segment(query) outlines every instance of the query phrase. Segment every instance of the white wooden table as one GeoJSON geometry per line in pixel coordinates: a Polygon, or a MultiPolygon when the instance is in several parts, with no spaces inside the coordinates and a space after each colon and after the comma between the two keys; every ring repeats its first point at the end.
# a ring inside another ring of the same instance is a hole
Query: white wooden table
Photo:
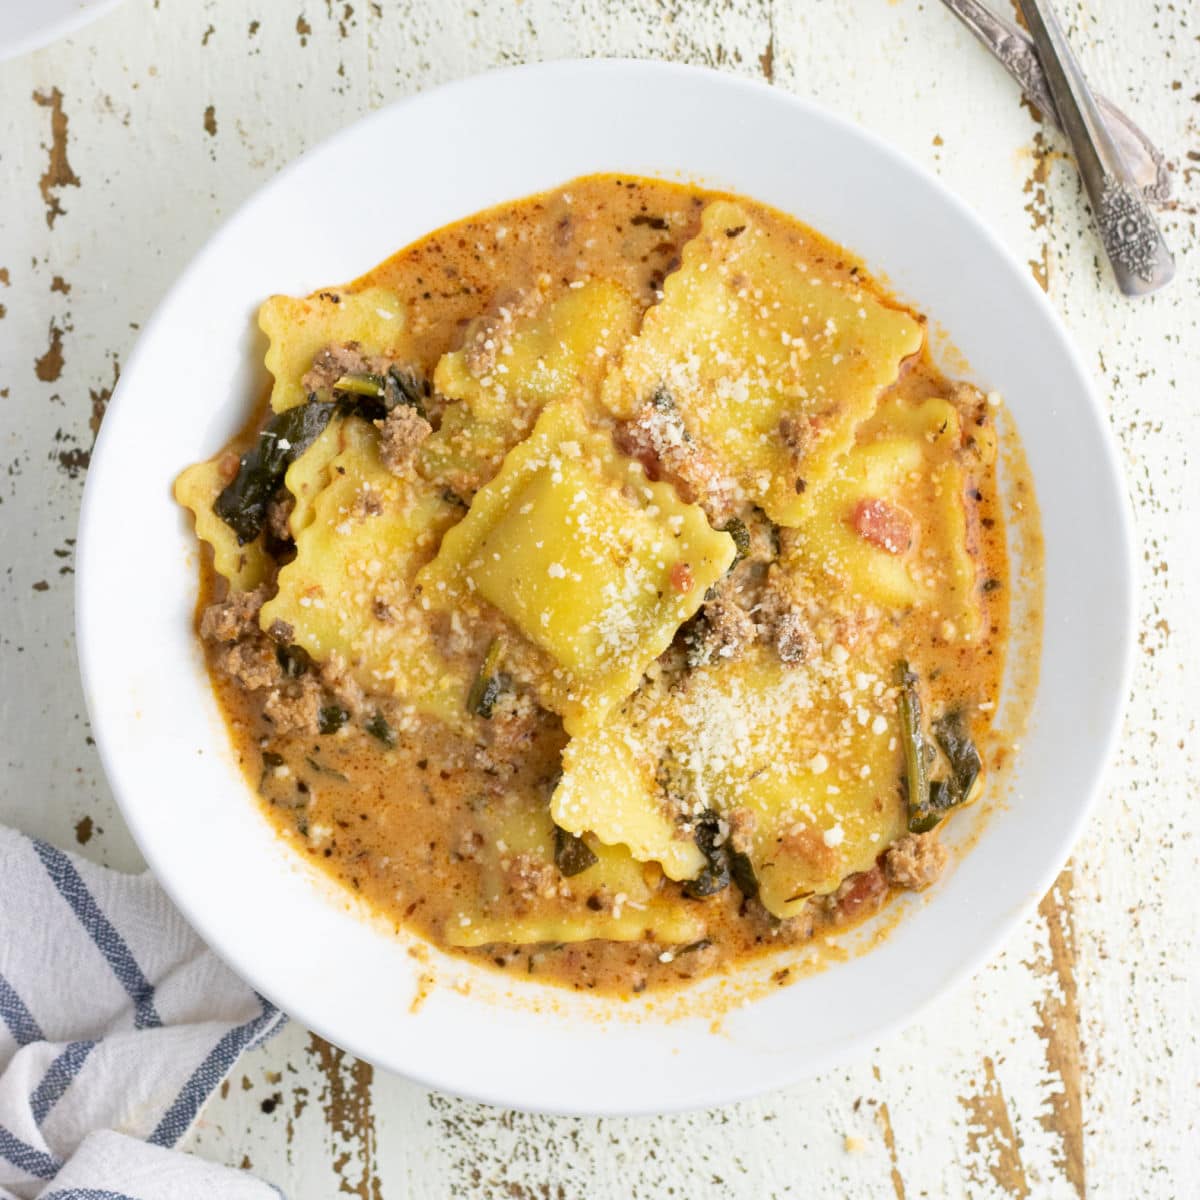
{"type": "MultiPolygon", "coordinates": [[[[137,869],[139,859],[101,775],[83,709],[71,634],[74,527],[91,445],[121,363],[158,300],[198,247],[237,204],[299,152],[373,108],[437,83],[505,63],[579,55],[668,57],[771,80],[863,123],[933,169],[983,216],[1048,291],[1091,365],[1120,444],[1145,554],[1136,688],[1107,795],[1067,871],[997,960],[926,1019],[852,1067],[756,1101],[687,1117],[617,1120],[550,1119],[498,1111],[433,1094],[346,1056],[296,1025],[242,1063],[189,1142],[198,1154],[258,1171],[298,1200],[346,1193],[368,1200],[457,1196],[552,1200],[599,1197],[1024,1196],[1184,1197],[1200,1195],[1197,869],[1200,679],[1200,357],[1195,344],[1200,311],[1200,12],[1194,0],[1061,0],[1092,81],[1134,113],[1176,160],[1176,201],[1164,222],[1180,266],[1174,287],[1155,299],[1125,303],[1110,285],[1065,146],[935,0],[584,0],[576,5],[545,0],[130,0],[75,37],[0,69],[0,819],[117,867],[137,869]]],[[[171,419],[171,380],[163,380],[163,419],[171,419]]]]}

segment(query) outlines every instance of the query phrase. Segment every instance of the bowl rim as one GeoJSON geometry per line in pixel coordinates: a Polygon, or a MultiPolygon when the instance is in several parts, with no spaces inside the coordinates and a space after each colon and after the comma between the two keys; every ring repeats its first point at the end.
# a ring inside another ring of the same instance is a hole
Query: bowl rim
{"type": "MultiPolygon", "coordinates": [[[[859,140],[874,155],[933,190],[1012,271],[1025,300],[1049,326],[1096,419],[1107,478],[1116,484],[1117,527],[1111,534],[1121,548],[1120,595],[1110,598],[1122,616],[1118,677],[1106,707],[1103,728],[1089,741],[1096,746],[1067,831],[1047,856],[1036,883],[952,970],[935,981],[919,1004],[881,1019],[859,1033],[851,1046],[833,1045],[823,1054],[812,1055],[802,1070],[765,1067],[761,1078],[741,1086],[720,1086],[709,1094],[666,1102],[651,1095],[587,1108],[534,1100],[408,1067],[359,1042],[349,1028],[331,1029],[324,1019],[312,1019],[305,999],[289,997],[285,1011],[351,1052],[425,1086],[486,1103],[556,1114],[631,1115],[683,1111],[742,1099],[841,1064],[918,1019],[934,1001],[958,987],[994,955],[1054,883],[1097,803],[1105,773],[1114,755],[1134,667],[1137,566],[1131,512],[1115,443],[1088,371],[1062,319],[1043,292],[991,229],[937,176],[873,132],[811,100],[763,82],[701,67],[649,59],[568,59],[500,68],[449,82],[384,105],[321,140],[253,191],[210,235],[160,301],[129,356],[109,408],[117,412],[142,359],[214,241],[285,190],[293,176],[347,133],[397,119],[397,114],[459,93],[509,87],[513,81],[568,84],[581,73],[628,83],[630,74],[664,76],[699,86],[753,93],[808,119],[827,123],[843,137],[859,140]]],[[[121,792],[122,769],[106,731],[103,680],[98,679],[88,618],[94,542],[88,531],[97,521],[99,484],[111,455],[111,419],[101,426],[80,509],[75,600],[77,650],[85,700],[102,767],[139,849],[161,886],[189,923],[230,967],[269,997],[273,989],[239,948],[214,940],[209,921],[177,889],[158,846],[146,832],[136,807],[121,792]]]]}
{"type": "Polygon", "coordinates": [[[77,2],[74,7],[61,12],[46,22],[7,42],[0,41],[0,62],[11,61],[49,46],[57,41],[71,36],[79,32],[89,24],[113,10],[125,0],[86,0],[82,4],[77,2]]]}

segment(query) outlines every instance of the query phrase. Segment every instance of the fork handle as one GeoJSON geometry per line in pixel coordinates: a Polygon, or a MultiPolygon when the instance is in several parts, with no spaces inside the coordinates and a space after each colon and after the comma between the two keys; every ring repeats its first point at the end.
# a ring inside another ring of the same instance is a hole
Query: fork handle
{"type": "Polygon", "coordinates": [[[1169,283],[1174,276],[1174,261],[1154,217],[1110,135],[1049,0],[1019,0],[1034,42],[1060,122],[1069,140],[1117,283],[1126,296],[1148,295],[1169,283]]]}

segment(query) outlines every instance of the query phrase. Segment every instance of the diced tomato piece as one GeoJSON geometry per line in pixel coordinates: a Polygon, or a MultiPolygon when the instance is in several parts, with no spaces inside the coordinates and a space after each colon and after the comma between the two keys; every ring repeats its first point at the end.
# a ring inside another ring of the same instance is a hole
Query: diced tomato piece
{"type": "Polygon", "coordinates": [[[867,541],[890,554],[902,554],[911,547],[913,538],[912,518],[906,511],[881,499],[874,498],[860,501],[855,507],[852,517],[853,528],[867,541]]]}
{"type": "Polygon", "coordinates": [[[694,577],[689,564],[685,562],[678,562],[672,566],[669,576],[671,586],[679,593],[685,594],[691,591],[694,585],[694,577]]]}
{"type": "Polygon", "coordinates": [[[888,885],[882,869],[877,865],[851,879],[847,889],[838,901],[838,912],[843,919],[849,921],[874,910],[881,904],[888,891],[888,885]]]}

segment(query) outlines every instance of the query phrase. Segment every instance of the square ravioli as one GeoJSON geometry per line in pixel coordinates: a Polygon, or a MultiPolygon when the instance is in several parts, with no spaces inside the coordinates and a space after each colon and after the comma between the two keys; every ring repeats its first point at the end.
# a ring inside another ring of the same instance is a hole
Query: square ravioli
{"type": "Polygon", "coordinates": [[[672,879],[694,877],[703,866],[702,855],[686,853],[698,819],[710,811],[743,830],[741,836],[765,909],[780,919],[799,914],[809,896],[831,893],[850,874],[872,868],[879,853],[905,831],[906,809],[896,780],[901,756],[892,673],[840,648],[809,662],[785,665],[759,643],[738,660],[695,669],[677,685],[652,680],[610,715],[605,724],[573,737],[563,756],[563,775],[550,804],[553,817],[563,828],[627,847],[637,858],[658,862],[672,879]]]}
{"type": "Polygon", "coordinates": [[[884,609],[923,608],[941,622],[941,635],[947,640],[975,637],[980,624],[976,571],[969,544],[964,472],[957,456],[962,441],[960,412],[943,398],[929,398],[918,405],[894,403],[882,406],[862,441],[850,450],[789,539],[786,561],[823,588],[834,587],[852,603],[876,605],[884,609]]]}
{"type": "MultiPolygon", "coordinates": [[[[395,695],[418,711],[434,714],[454,725],[462,724],[468,679],[444,661],[434,645],[421,610],[408,600],[416,568],[430,557],[441,533],[460,511],[423,481],[396,477],[380,463],[376,433],[359,418],[346,418],[336,427],[337,453],[327,462],[328,482],[311,502],[312,511],[304,527],[296,532],[296,557],[279,569],[277,594],[262,606],[259,621],[266,632],[278,621],[291,628],[289,640],[303,648],[316,662],[327,663],[336,654],[365,691],[395,695]]],[[[318,441],[297,462],[314,453],[322,460],[331,447],[318,441]]]]}
{"type": "Polygon", "coordinates": [[[445,927],[446,942],[456,946],[475,946],[493,943],[574,943],[600,939],[623,942],[649,941],[664,945],[692,943],[705,934],[705,921],[695,906],[648,883],[642,865],[624,847],[588,842],[592,865],[566,878],[555,868],[555,829],[545,806],[508,798],[487,814],[490,835],[481,873],[478,900],[469,899],[445,927]]]}
{"type": "Polygon", "coordinates": [[[705,208],[699,233],[684,247],[681,268],[664,280],[661,302],[647,311],[640,333],[627,346],[601,392],[605,404],[618,418],[632,419],[656,396],[668,395],[700,450],[724,466],[736,479],[745,495],[781,525],[795,525],[837,461],[851,446],[858,425],[873,413],[882,391],[896,380],[902,362],[922,348],[923,326],[907,312],[883,304],[868,289],[810,268],[778,231],[731,202],[718,199],[705,208]]]}
{"type": "Polygon", "coordinates": [[[848,248],[765,203],[684,183],[613,174],[577,179],[427,233],[348,286],[268,300],[259,313],[274,393],[247,397],[246,423],[218,457],[187,469],[175,485],[204,546],[195,628],[246,784],[284,840],[393,928],[511,979],[624,998],[707,978],[720,1001],[726,979],[792,980],[768,958],[839,958],[842,929],[871,918],[898,892],[929,888],[952,860],[943,825],[983,796],[1034,699],[1029,688],[1003,689],[1014,623],[1031,664],[1040,642],[1042,544],[1034,484],[998,393],[942,372],[925,335],[929,323],[848,248]]]}
{"type": "Polygon", "coordinates": [[[732,563],[736,551],[730,535],[713,531],[698,506],[683,504],[668,485],[648,481],[642,467],[618,454],[607,436],[589,429],[569,406],[554,405],[544,411],[529,438],[509,452],[498,475],[477,493],[464,520],[447,532],[437,556],[417,577],[425,601],[443,610],[480,598],[505,615],[521,635],[543,652],[547,665],[538,686],[548,706],[561,713],[568,728],[593,721],[636,687],[645,668],[668,647],[678,627],[696,611],[708,589],[732,563]]]}
{"type": "Polygon", "coordinates": [[[274,380],[270,400],[272,410],[279,413],[308,399],[302,381],[318,352],[331,344],[356,343],[365,354],[401,358],[410,356],[411,344],[404,305],[394,293],[383,287],[370,287],[356,292],[343,289],[325,290],[308,297],[272,296],[259,307],[258,325],[269,341],[264,361],[274,380]]]}
{"type": "Polygon", "coordinates": [[[213,568],[218,575],[225,579],[233,592],[251,591],[270,574],[270,562],[260,538],[242,545],[233,529],[214,512],[214,503],[230,480],[221,470],[221,456],[212,459],[187,467],[178,477],[174,486],[175,499],[193,513],[197,538],[209,545],[213,553],[213,568]]]}
{"type": "Polygon", "coordinates": [[[562,755],[562,776],[551,799],[551,813],[557,825],[578,837],[590,833],[605,845],[624,845],[638,862],[659,862],[666,876],[679,882],[697,877],[706,862],[694,839],[687,814],[680,811],[660,785],[659,763],[655,755],[639,753],[626,735],[628,730],[623,710],[613,714],[606,723],[570,740],[562,755]]]}
{"type": "Polygon", "coordinates": [[[494,315],[474,322],[466,331],[463,348],[442,355],[433,374],[436,392],[452,401],[437,432],[422,446],[419,458],[422,473],[469,497],[499,464],[505,453],[526,435],[538,415],[549,402],[568,402],[584,411],[595,406],[597,388],[611,357],[632,333],[637,309],[625,290],[609,281],[590,281],[574,286],[552,300],[541,301],[535,296],[525,302],[499,308],[494,315]]]}
{"type": "Polygon", "coordinates": [[[463,348],[443,355],[434,373],[435,388],[449,399],[464,401],[478,419],[500,421],[510,426],[555,400],[592,400],[595,386],[607,365],[608,357],[627,340],[633,330],[638,309],[623,288],[609,281],[580,281],[552,300],[500,308],[495,316],[476,322],[465,335],[463,348]]]}
{"type": "Polygon", "coordinates": [[[289,465],[285,473],[284,486],[293,499],[293,506],[288,518],[288,528],[294,540],[315,519],[315,501],[328,484],[331,464],[343,449],[345,442],[342,426],[347,417],[334,416],[326,427],[309,448],[289,465]]]}

